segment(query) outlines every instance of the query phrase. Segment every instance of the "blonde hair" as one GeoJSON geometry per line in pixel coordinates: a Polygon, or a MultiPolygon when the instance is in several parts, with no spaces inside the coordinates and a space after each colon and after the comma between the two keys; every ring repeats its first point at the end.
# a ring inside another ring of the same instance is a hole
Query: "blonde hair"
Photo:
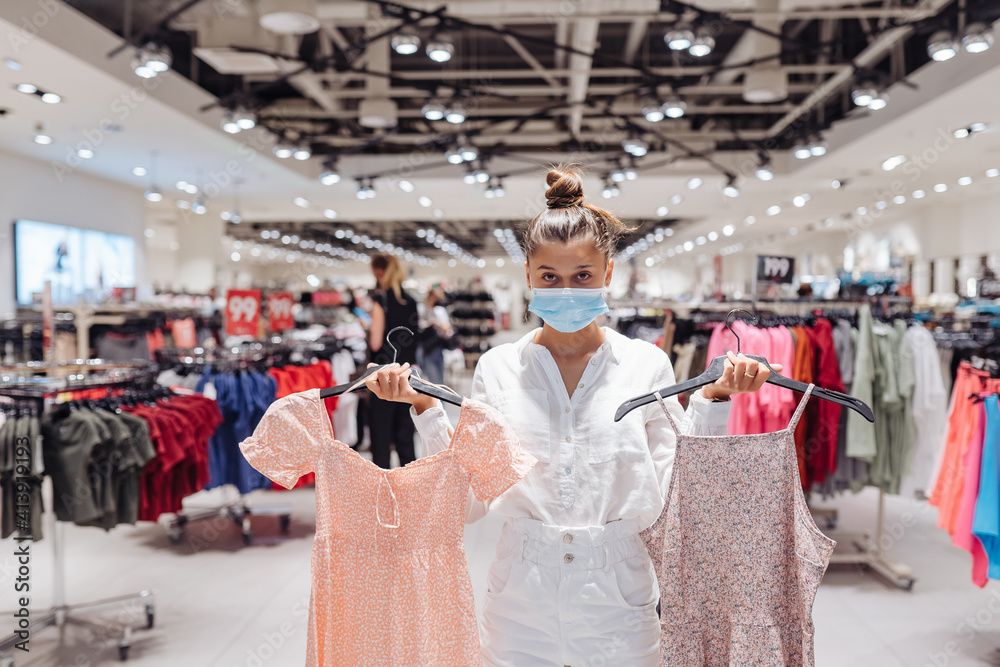
{"type": "Polygon", "coordinates": [[[566,242],[573,239],[589,236],[593,238],[598,249],[608,257],[614,255],[619,240],[623,235],[633,230],[611,213],[591,204],[585,203],[581,176],[575,168],[561,165],[547,172],[546,182],[550,186],[546,193],[547,208],[529,222],[522,239],[525,256],[530,257],[541,243],[566,242]]]}
{"type": "Polygon", "coordinates": [[[403,304],[402,291],[402,284],[406,276],[401,262],[397,256],[383,253],[374,256],[371,261],[371,265],[373,269],[379,269],[384,271],[383,275],[380,281],[380,285],[383,289],[390,290],[394,293],[397,301],[403,304]]]}

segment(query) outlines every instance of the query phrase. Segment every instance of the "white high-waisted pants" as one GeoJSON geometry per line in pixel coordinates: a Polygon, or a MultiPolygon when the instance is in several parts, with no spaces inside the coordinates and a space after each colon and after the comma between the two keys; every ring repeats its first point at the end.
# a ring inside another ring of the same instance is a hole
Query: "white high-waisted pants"
{"type": "Polygon", "coordinates": [[[635,522],[616,521],[600,527],[553,527],[530,519],[511,519],[505,523],[495,562],[490,567],[482,627],[483,663],[489,667],[655,667],[658,663],[659,622],[656,610],[659,592],[652,564],[635,522]]]}

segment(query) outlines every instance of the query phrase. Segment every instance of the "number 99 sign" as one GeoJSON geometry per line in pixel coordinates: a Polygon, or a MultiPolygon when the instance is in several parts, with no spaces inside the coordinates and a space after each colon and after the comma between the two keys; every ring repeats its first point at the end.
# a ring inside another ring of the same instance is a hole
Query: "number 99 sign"
{"type": "Polygon", "coordinates": [[[261,294],[260,290],[227,290],[226,307],[226,335],[242,335],[257,336],[260,317],[261,294]]]}

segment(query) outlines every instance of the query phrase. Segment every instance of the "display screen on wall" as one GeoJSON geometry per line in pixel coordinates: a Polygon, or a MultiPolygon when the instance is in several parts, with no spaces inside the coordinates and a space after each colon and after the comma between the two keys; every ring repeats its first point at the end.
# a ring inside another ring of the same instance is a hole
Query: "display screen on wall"
{"type": "Polygon", "coordinates": [[[135,287],[135,240],[128,236],[41,222],[19,220],[14,222],[15,268],[15,286],[17,303],[24,305],[32,304],[34,295],[43,291],[45,281],[51,281],[53,304],[73,304],[82,300],[88,302],[101,302],[115,288],[135,287]]]}

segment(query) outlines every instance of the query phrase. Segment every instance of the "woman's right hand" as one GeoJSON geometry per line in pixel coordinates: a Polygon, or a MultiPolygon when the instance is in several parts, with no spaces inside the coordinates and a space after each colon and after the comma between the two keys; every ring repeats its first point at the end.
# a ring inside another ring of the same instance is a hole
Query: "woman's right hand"
{"type": "MultiPolygon", "coordinates": [[[[387,365],[381,370],[369,376],[365,382],[366,387],[380,399],[388,401],[407,403],[413,405],[418,414],[435,405],[435,398],[418,392],[409,385],[409,378],[412,370],[410,364],[406,363],[402,365],[396,364],[387,365]]],[[[373,363],[368,365],[368,369],[377,365],[373,363]]]]}

